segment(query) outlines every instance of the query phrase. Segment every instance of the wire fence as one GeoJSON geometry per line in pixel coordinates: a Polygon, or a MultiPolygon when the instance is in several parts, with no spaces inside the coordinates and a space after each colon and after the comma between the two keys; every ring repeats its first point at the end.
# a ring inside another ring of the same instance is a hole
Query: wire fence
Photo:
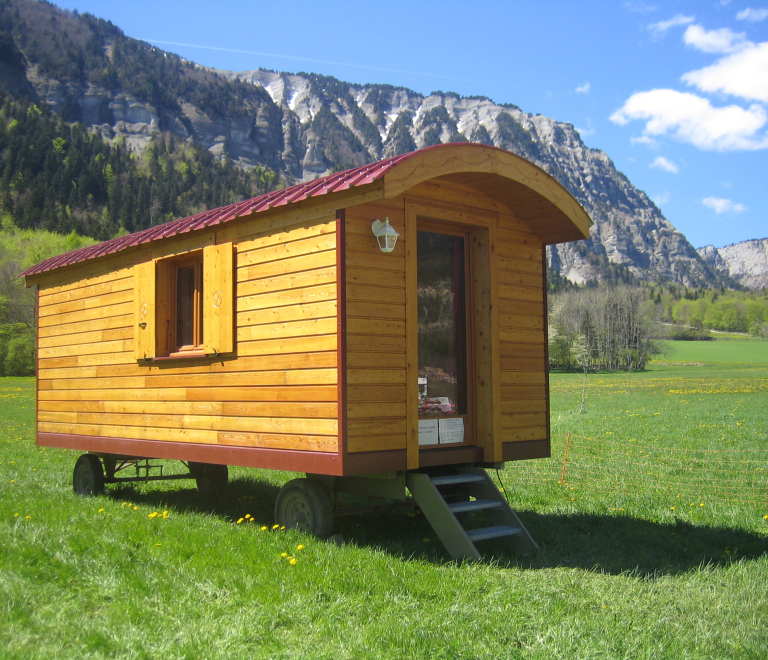
{"type": "Polygon", "coordinates": [[[523,462],[515,477],[519,483],[534,484],[555,484],[586,486],[594,493],[620,493],[636,495],[655,494],[670,494],[699,501],[704,498],[742,504],[768,505],[768,449],[689,449],[649,445],[634,441],[625,441],[568,434],[552,436],[552,457],[545,460],[523,462]]]}

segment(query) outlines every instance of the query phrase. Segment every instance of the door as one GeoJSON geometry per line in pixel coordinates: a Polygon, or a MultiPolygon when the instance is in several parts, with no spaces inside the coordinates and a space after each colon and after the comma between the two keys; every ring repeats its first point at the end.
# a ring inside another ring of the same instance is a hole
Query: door
{"type": "Polygon", "coordinates": [[[470,314],[469,315],[471,293],[468,274],[471,270],[469,243],[470,235],[468,231],[450,229],[420,220],[417,233],[417,262],[419,445],[438,447],[474,444],[475,436],[473,423],[472,368],[470,314]]]}

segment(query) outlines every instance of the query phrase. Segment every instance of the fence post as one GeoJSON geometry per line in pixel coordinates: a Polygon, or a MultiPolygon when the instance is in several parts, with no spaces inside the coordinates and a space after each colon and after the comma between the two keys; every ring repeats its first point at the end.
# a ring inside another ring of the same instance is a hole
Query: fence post
{"type": "Polygon", "coordinates": [[[566,465],[568,454],[570,437],[571,433],[569,432],[567,435],[563,463],[561,478],[559,482],[561,484],[565,484],[565,479],[566,465]]]}

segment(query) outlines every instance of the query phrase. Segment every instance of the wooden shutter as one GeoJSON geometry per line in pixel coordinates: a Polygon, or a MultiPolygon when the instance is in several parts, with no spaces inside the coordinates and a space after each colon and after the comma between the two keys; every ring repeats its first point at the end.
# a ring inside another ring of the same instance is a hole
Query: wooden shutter
{"type": "Polygon", "coordinates": [[[156,356],[155,348],[156,344],[156,311],[155,292],[156,288],[155,275],[155,262],[151,260],[134,266],[134,355],[137,360],[151,359],[156,356]]]}
{"type": "Polygon", "coordinates": [[[234,351],[234,265],[233,246],[231,242],[218,245],[206,246],[203,251],[203,349],[205,354],[230,353],[234,351]]]}

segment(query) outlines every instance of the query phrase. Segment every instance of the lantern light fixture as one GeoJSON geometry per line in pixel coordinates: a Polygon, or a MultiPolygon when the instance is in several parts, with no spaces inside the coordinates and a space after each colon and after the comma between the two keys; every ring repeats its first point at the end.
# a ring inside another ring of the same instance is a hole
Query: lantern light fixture
{"type": "Polygon", "coordinates": [[[380,250],[385,253],[389,253],[394,250],[399,234],[389,223],[388,217],[383,223],[377,219],[372,222],[372,231],[378,242],[380,250]]]}

